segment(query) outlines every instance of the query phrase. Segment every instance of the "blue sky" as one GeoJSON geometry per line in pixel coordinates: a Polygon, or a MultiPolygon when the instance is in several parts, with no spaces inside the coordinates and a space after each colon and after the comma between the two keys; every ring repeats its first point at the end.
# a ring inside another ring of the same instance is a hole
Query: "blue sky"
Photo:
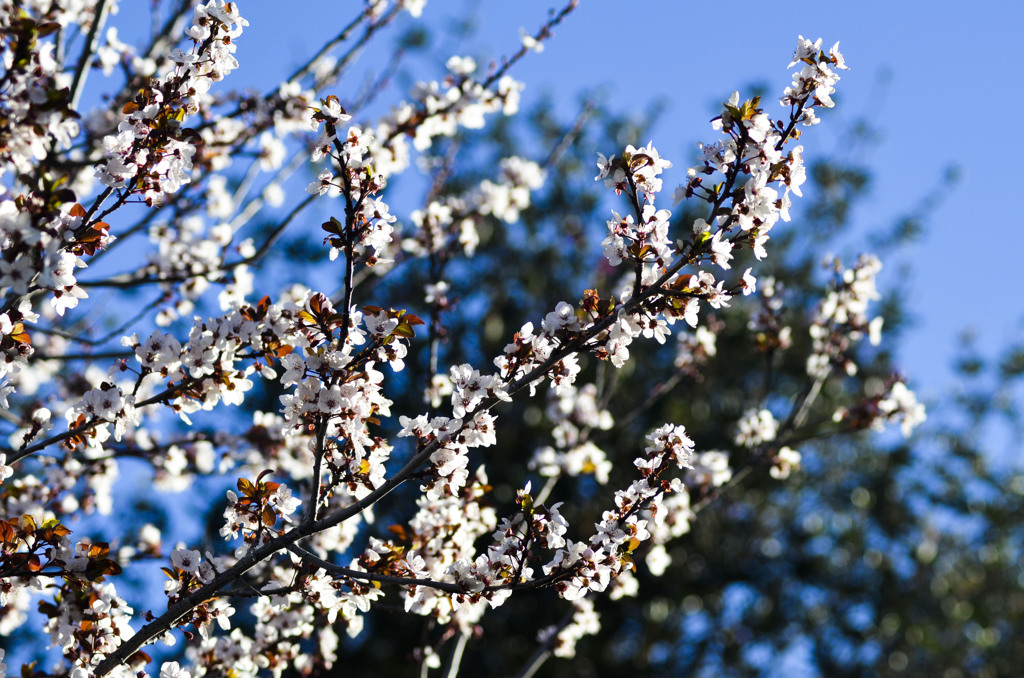
{"type": "MultiPolygon", "coordinates": [[[[649,136],[681,172],[696,140],[711,139],[708,103],[752,82],[764,82],[776,93],[789,83],[786,67],[800,33],[809,38],[823,37],[827,46],[839,40],[849,68],[839,86],[839,108],[824,113],[824,123],[805,137],[809,152],[833,152],[841,143],[842,124],[866,115],[882,138],[864,159],[875,175],[872,193],[854,217],[865,239],[914,207],[939,184],[948,166],[960,167],[961,178],[933,213],[924,239],[905,252],[876,252],[887,265],[880,283],[888,288],[902,287],[917,324],[901,344],[900,362],[924,397],[938,397],[953,385],[949,366],[959,333],[974,327],[982,347],[992,350],[1021,333],[1024,308],[1012,291],[1024,234],[1012,209],[1017,161],[1024,148],[1015,124],[1022,99],[1015,48],[1024,19],[1024,4],[1010,1],[803,3],[791,11],[786,5],[699,3],[677,0],[649,0],[627,3],[616,0],[583,0],[579,9],[560,26],[542,54],[530,56],[514,73],[525,82],[524,108],[546,92],[554,92],[571,115],[578,91],[604,86],[614,109],[641,111],[651,100],[664,99],[669,105],[649,136]],[[900,270],[899,261],[909,264],[909,276],[900,270]]],[[[266,69],[283,73],[322,36],[335,32],[348,15],[326,0],[308,0],[300,18],[309,30],[283,30],[279,3],[238,3],[251,24],[239,42],[240,78],[275,41],[281,48],[266,69]],[[315,16],[338,18],[314,22],[315,16]]],[[[554,2],[429,0],[423,19],[434,25],[469,17],[480,23],[478,37],[455,49],[476,57],[507,54],[517,47],[519,26],[535,31],[554,2]]]]}

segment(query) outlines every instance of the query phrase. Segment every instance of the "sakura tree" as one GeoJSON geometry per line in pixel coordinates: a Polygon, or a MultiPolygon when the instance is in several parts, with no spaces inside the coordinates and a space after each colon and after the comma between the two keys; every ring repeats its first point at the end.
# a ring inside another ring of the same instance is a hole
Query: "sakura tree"
{"type": "Polygon", "coordinates": [[[676,174],[652,143],[587,149],[613,210],[594,223],[562,224],[604,252],[565,251],[566,262],[504,261],[566,297],[534,300],[542,312],[483,324],[471,300],[495,262],[475,263],[547,193],[563,189],[558,155],[579,140],[583,117],[545,157],[508,154],[467,181],[468,139],[518,111],[516,71],[578,7],[570,1],[487,69],[465,56],[451,56],[445,76],[401,92],[388,87],[401,56],[367,89],[348,81],[362,47],[425,11],[423,0],[369,1],[292,77],[259,93],[230,90],[237,41],[245,40],[244,3],[175,1],[153,9],[157,31],[137,42],[107,26],[116,1],[2,1],[4,70],[0,92],[0,398],[3,438],[0,452],[0,637],[19,639],[8,659],[41,657],[37,675],[189,675],[323,672],[381,630],[365,625],[379,611],[422,622],[423,633],[405,649],[412,666],[456,676],[466,648],[489,642],[482,621],[519,598],[549,596],[561,620],[526,629],[534,644],[517,670],[530,676],[550,657],[574,657],[577,641],[601,628],[595,600],[637,596],[639,571],[657,578],[672,562],[671,548],[725,489],[756,477],[782,483],[801,462],[800,447],[828,421],[830,437],[897,423],[907,435],[925,415],[901,377],[860,372],[861,342],[880,343],[876,257],[828,261],[830,280],[799,338],[788,325],[784,285],[767,274],[773,228],[781,228],[806,179],[800,135],[814,130],[846,65],[838,48],[799,37],[777,118],[738,91],[724,104],[694,165],[676,174]],[[697,444],[701,421],[662,420],[611,448],[600,445],[602,432],[627,428],[677,388],[701,381],[722,333],[748,334],[764,360],[754,374],[765,386],[749,393],[714,447],[697,444]],[[212,540],[176,525],[137,524],[117,480],[123,472],[147,486],[146,501],[170,512],[183,496],[198,497],[216,522],[212,540]],[[773,388],[771,370],[783,353],[802,365],[798,388],[773,388]],[[749,308],[749,320],[735,325],[732,307],[749,308]],[[150,575],[163,571],[162,594],[150,575]]]}

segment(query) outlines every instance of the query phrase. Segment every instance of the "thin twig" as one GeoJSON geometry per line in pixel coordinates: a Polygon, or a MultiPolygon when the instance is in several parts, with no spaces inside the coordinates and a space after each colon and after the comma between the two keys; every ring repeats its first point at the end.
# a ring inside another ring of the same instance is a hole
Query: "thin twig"
{"type": "Polygon", "coordinates": [[[470,635],[467,631],[461,631],[449,657],[447,669],[444,673],[445,678],[456,678],[458,675],[462,658],[470,635]]]}
{"type": "Polygon", "coordinates": [[[77,63],[71,87],[71,97],[69,107],[74,110],[78,108],[78,104],[87,78],[89,61],[98,48],[99,38],[99,33],[107,17],[109,6],[109,0],[99,0],[94,9],[94,19],[90,27],[88,35],[77,63]]]}
{"type": "Polygon", "coordinates": [[[521,671],[517,674],[517,678],[531,678],[552,655],[553,646],[557,641],[557,637],[558,633],[569,625],[572,621],[574,613],[570,612],[565,615],[555,626],[551,633],[539,647],[526,663],[521,671]]]}
{"type": "Polygon", "coordinates": [[[314,554],[292,543],[288,543],[283,547],[293,553],[302,560],[322,568],[329,574],[367,581],[405,586],[422,586],[439,590],[449,593],[465,593],[464,589],[457,584],[433,581],[434,580],[383,575],[356,570],[336,565],[320,558],[314,554]]]}

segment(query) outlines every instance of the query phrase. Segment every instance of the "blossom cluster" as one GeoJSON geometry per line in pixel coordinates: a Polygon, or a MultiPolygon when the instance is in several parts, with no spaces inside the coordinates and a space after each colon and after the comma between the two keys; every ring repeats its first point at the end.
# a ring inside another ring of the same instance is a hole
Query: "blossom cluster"
{"type": "MultiPolygon", "coordinates": [[[[374,570],[381,570],[383,564],[394,563],[413,574],[435,581],[442,581],[456,564],[472,557],[475,552],[475,540],[496,530],[498,522],[495,508],[486,504],[487,473],[480,466],[458,493],[438,499],[431,499],[425,496],[417,501],[417,511],[399,537],[388,542],[372,541],[361,561],[374,570]],[[395,558],[399,553],[404,555],[401,559],[395,558]]],[[[421,615],[434,617],[443,623],[453,622],[465,628],[478,621],[487,604],[475,607],[464,604],[458,605],[451,596],[427,586],[409,586],[403,598],[404,610],[421,615]]],[[[390,565],[389,570],[394,572],[395,566],[390,565]]]]}
{"type": "Polygon", "coordinates": [[[595,384],[586,384],[581,388],[555,389],[549,392],[549,402],[546,411],[547,417],[554,425],[552,432],[554,446],[545,446],[535,451],[530,466],[542,476],[555,478],[562,475],[573,476],[592,474],[597,482],[603,485],[607,483],[612,466],[605,452],[590,439],[593,433],[611,429],[614,425],[614,419],[608,410],[600,408],[597,402],[597,390],[595,384]]]}
{"type": "Polygon", "coordinates": [[[899,422],[902,434],[907,438],[926,418],[925,406],[918,401],[913,391],[909,389],[901,377],[896,376],[887,380],[885,384],[870,383],[874,391],[867,393],[861,401],[850,407],[841,407],[832,415],[835,422],[845,422],[855,428],[871,428],[882,431],[886,423],[894,421],[899,422]]]}
{"type": "Polygon", "coordinates": [[[409,136],[414,150],[425,151],[440,137],[453,137],[459,128],[478,129],[484,126],[487,115],[498,113],[513,115],[518,111],[522,84],[508,75],[492,75],[483,79],[476,77],[477,63],[470,57],[453,56],[446,65],[450,73],[443,82],[434,81],[418,83],[411,94],[412,101],[404,101],[393,107],[388,115],[382,118],[372,130],[375,142],[371,149],[377,171],[387,177],[402,171],[410,164],[409,136]]]}
{"type": "Polygon", "coordinates": [[[553,654],[558,657],[570,659],[575,656],[577,643],[584,635],[595,635],[600,629],[600,617],[595,612],[593,602],[588,599],[584,598],[572,601],[574,610],[571,621],[560,629],[556,626],[546,627],[538,632],[538,641],[542,643],[551,643],[553,647],[553,654]]]}
{"type": "Polygon", "coordinates": [[[550,563],[544,566],[544,573],[557,579],[556,588],[563,597],[569,600],[577,600],[591,591],[599,592],[606,590],[615,578],[631,568],[631,561],[627,556],[641,544],[651,538],[647,519],[640,517],[644,509],[656,515],[660,498],[665,494],[684,491],[684,486],[678,477],[671,480],[660,477],[670,468],[689,468],[694,445],[682,427],[668,424],[648,434],[645,455],[634,460],[634,465],[641,471],[641,479],[633,482],[628,488],[615,493],[615,509],[603,512],[601,523],[595,524],[596,532],[587,542],[566,542],[565,547],[558,550],[550,563]]]}
{"type": "Polygon", "coordinates": [[[853,344],[863,338],[866,333],[872,346],[879,344],[883,318],[879,316],[869,319],[867,313],[869,303],[879,298],[875,280],[883,265],[875,256],[862,255],[852,268],[846,269],[837,259],[825,264],[834,270],[835,283],[819,306],[811,327],[811,337],[813,341],[813,352],[807,361],[807,370],[809,375],[820,378],[826,377],[835,368],[851,376],[857,373],[857,366],[849,351],[853,344]]]}
{"type": "MultiPolygon", "coordinates": [[[[457,494],[466,484],[470,476],[468,452],[471,448],[492,446],[496,442],[495,417],[485,410],[467,418],[428,417],[423,414],[413,419],[403,416],[399,419],[402,426],[399,437],[414,436],[420,449],[434,447],[429,457],[431,464],[428,481],[422,488],[428,498],[437,499],[450,493],[457,494]]],[[[494,392],[508,398],[498,387],[494,392]]]]}
{"type": "Polygon", "coordinates": [[[55,150],[67,149],[79,131],[78,115],[72,108],[71,78],[64,72],[55,52],[56,43],[42,39],[52,32],[55,20],[61,19],[69,25],[86,25],[89,19],[84,7],[73,10],[64,10],[56,4],[39,15],[17,12],[18,3],[4,2],[2,8],[5,18],[1,47],[4,70],[4,142],[0,147],[0,179],[11,170],[24,173],[32,172],[36,164],[44,160],[55,150]],[[59,16],[60,11],[67,12],[63,17],[59,16]]]}
{"type": "Polygon", "coordinates": [[[122,110],[128,116],[118,124],[117,132],[103,138],[106,161],[97,168],[97,176],[102,184],[112,189],[125,189],[131,193],[142,193],[148,205],[162,200],[190,181],[196,147],[201,138],[196,131],[182,126],[185,117],[199,112],[201,103],[213,83],[222,79],[238,66],[234,41],[249,23],[239,15],[235,3],[212,0],[205,4],[198,4],[194,11],[194,22],[185,32],[194,45],[191,51],[176,49],[169,55],[177,68],[161,80],[152,80],[122,110]]]}

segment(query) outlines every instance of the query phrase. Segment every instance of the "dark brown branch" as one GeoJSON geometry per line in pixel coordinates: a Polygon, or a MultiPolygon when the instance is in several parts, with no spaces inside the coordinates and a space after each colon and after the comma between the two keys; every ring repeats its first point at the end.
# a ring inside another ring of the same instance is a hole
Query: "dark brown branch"
{"type": "Polygon", "coordinates": [[[289,544],[285,548],[303,560],[325,570],[328,574],[360,580],[404,586],[423,586],[454,594],[467,592],[457,584],[441,582],[427,579],[410,578],[370,573],[339,566],[322,559],[294,544],[289,544]]]}
{"type": "Polygon", "coordinates": [[[107,17],[109,0],[99,0],[94,8],[94,18],[91,25],[76,66],[70,91],[70,109],[77,109],[79,99],[86,80],[90,60],[98,48],[99,38],[99,32],[107,17]]]}

